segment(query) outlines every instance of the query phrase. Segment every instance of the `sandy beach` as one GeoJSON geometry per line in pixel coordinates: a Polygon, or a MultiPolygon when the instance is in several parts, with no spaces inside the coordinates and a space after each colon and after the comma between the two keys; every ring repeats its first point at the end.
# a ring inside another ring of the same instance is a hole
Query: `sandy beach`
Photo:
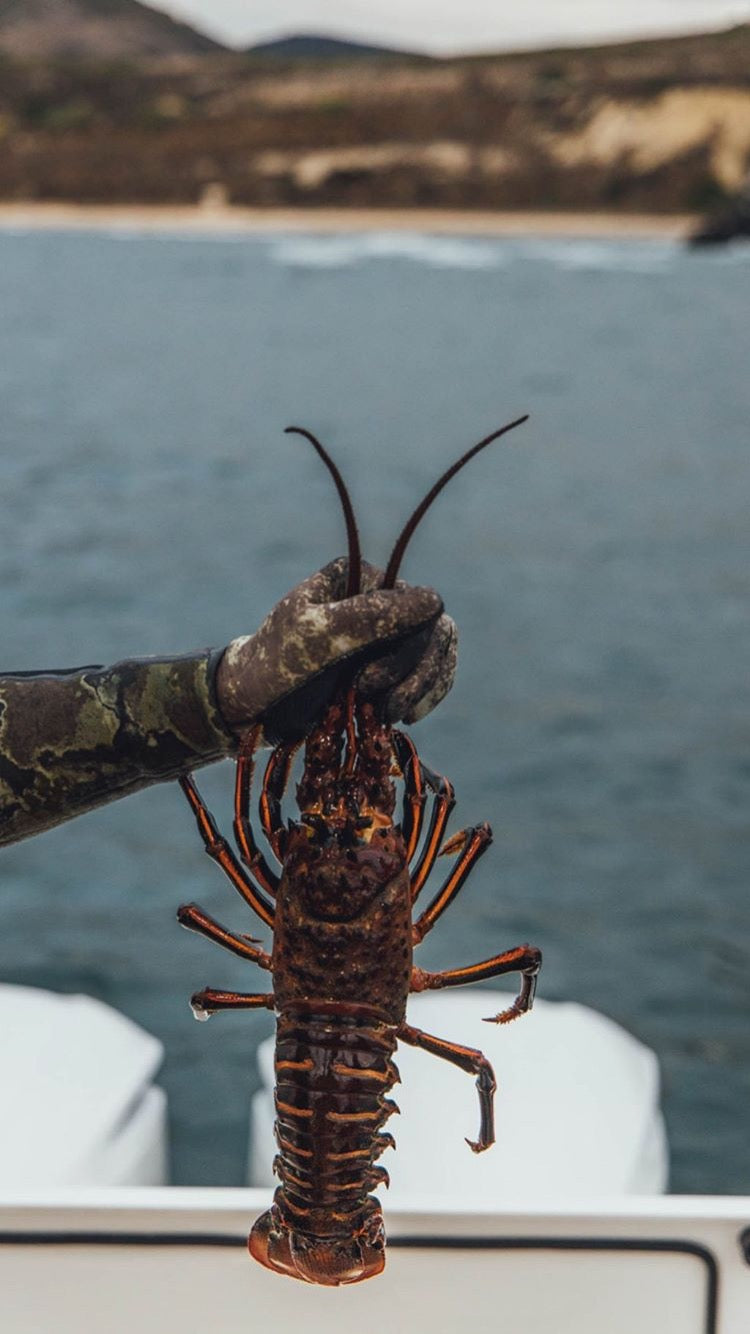
{"type": "Polygon", "coordinates": [[[200,234],[252,234],[277,231],[326,232],[403,231],[476,236],[600,238],[684,239],[696,222],[693,215],[622,214],[551,212],[496,212],[445,210],[339,209],[259,209],[235,207],[115,205],[79,205],[71,203],[4,203],[0,203],[0,229],[49,230],[133,229],[154,233],[179,231],[200,234]]]}

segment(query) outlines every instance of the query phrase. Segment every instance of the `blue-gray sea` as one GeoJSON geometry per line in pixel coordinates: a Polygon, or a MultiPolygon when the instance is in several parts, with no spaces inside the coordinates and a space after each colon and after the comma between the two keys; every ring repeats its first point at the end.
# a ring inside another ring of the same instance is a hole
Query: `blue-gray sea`
{"type": "MultiPolygon", "coordinates": [[[[494,427],[528,410],[532,422],[474,462],[438,501],[409,549],[404,576],[439,587],[461,630],[460,670],[453,694],[413,734],[428,764],[455,780],[459,801],[454,826],[489,818],[497,841],[420,953],[423,967],[461,965],[528,938],[545,950],[541,996],[579,1000],[610,1015],[657,1050],[662,1065],[674,1191],[750,1192],[750,454],[750,248],[692,255],[673,243],[368,236],[152,237],[121,229],[110,234],[0,233],[0,365],[2,669],[36,669],[217,646],[254,628],[281,593],[343,548],[342,524],[329,479],[311,451],[281,432],[290,421],[310,427],[329,444],[351,484],[369,558],[382,561],[409,511],[448,462],[494,427]]],[[[193,1023],[186,997],[201,984],[254,988],[245,965],[176,926],[175,907],[192,898],[238,929],[254,930],[220,873],[205,857],[180,791],[167,784],[1,852],[0,980],[100,996],[163,1039],[176,1183],[242,1183],[256,1041],[271,1029],[271,1016],[226,1016],[207,1027],[193,1023]]],[[[204,773],[202,785],[217,815],[230,826],[232,765],[204,773]]]]}

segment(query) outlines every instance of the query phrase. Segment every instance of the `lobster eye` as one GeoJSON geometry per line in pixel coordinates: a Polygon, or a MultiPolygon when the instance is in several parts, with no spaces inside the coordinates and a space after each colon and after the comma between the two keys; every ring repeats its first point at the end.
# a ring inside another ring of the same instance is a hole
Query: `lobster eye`
{"type": "Polygon", "coordinates": [[[328,841],[330,837],[330,829],[325,819],[318,814],[302,813],[300,817],[301,824],[305,826],[310,837],[315,838],[320,842],[328,841]]]}

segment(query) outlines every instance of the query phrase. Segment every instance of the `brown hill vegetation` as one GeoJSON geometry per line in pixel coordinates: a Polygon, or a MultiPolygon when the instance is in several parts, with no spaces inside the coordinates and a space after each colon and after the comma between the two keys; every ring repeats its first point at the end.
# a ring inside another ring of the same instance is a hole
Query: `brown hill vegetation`
{"type": "Polygon", "coordinates": [[[738,189],[750,163],[750,24],[723,33],[576,49],[428,61],[405,56],[360,60],[288,59],[223,52],[136,61],[5,61],[0,80],[0,198],[190,204],[209,190],[236,203],[255,205],[332,205],[656,211],[689,211],[711,207],[738,189]]]}
{"type": "Polygon", "coordinates": [[[80,58],[104,60],[179,55],[194,55],[221,48],[218,44],[185,24],[176,22],[167,15],[135,0],[0,0],[0,49],[10,55],[25,60],[80,58]]]}

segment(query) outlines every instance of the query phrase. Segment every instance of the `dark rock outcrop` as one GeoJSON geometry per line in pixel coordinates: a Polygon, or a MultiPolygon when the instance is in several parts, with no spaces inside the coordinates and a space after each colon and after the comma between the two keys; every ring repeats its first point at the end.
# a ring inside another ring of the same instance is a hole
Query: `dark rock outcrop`
{"type": "Polygon", "coordinates": [[[689,239],[689,244],[694,247],[725,243],[738,238],[750,238],[750,180],[745,188],[727,206],[708,215],[689,239]]]}

